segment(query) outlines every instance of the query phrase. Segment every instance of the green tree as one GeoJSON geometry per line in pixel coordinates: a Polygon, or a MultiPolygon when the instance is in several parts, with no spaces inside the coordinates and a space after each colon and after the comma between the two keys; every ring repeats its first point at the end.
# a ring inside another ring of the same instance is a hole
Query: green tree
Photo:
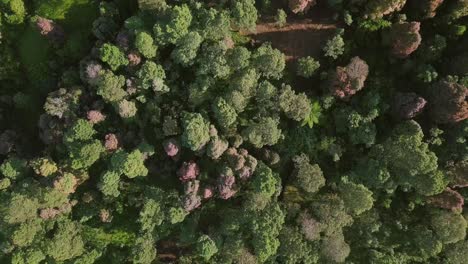
{"type": "Polygon", "coordinates": [[[111,160],[111,169],[119,174],[123,174],[129,178],[134,178],[138,176],[147,176],[148,170],[144,164],[144,159],[143,155],[140,150],[136,149],[129,153],[127,153],[123,150],[119,150],[112,155],[111,160]]]}
{"type": "Polygon", "coordinates": [[[209,125],[210,125],[208,121],[204,119],[202,115],[198,113],[185,113],[182,118],[183,127],[182,142],[183,145],[194,151],[200,150],[200,149],[207,144],[210,139],[209,130],[209,125]]]}
{"type": "Polygon", "coordinates": [[[135,47],[145,58],[150,59],[156,57],[157,47],[154,43],[154,41],[150,34],[144,31],[143,31],[136,33],[135,42],[135,47]]]}
{"type": "Polygon", "coordinates": [[[430,224],[437,237],[445,244],[451,244],[465,239],[466,235],[467,223],[464,217],[460,214],[442,210],[436,210],[431,213],[430,224]]]}
{"type": "Polygon", "coordinates": [[[78,119],[66,132],[64,135],[64,141],[66,144],[70,144],[76,142],[80,142],[87,141],[91,140],[96,133],[94,129],[92,124],[86,120],[82,119],[78,119]]]}
{"type": "Polygon", "coordinates": [[[32,160],[30,164],[36,174],[46,177],[47,177],[54,174],[58,169],[57,164],[50,158],[46,157],[43,157],[32,160]]]}
{"type": "Polygon", "coordinates": [[[135,243],[132,249],[132,259],[133,263],[138,264],[151,264],[156,257],[157,253],[155,242],[153,236],[149,233],[147,233],[142,236],[137,238],[135,243]]]}
{"type": "Polygon", "coordinates": [[[336,59],[341,55],[344,53],[344,49],[345,45],[343,38],[340,34],[335,34],[333,38],[329,39],[326,43],[324,48],[323,49],[325,53],[325,56],[330,57],[334,59],[336,59]]]}
{"type": "Polygon", "coordinates": [[[278,176],[274,174],[272,170],[266,165],[262,162],[259,162],[255,170],[251,183],[252,188],[254,192],[261,194],[266,197],[271,198],[277,191],[277,189],[280,185],[280,181],[278,176]]]}
{"type": "Polygon", "coordinates": [[[350,253],[351,251],[350,246],[345,242],[344,237],[342,233],[339,232],[326,237],[322,240],[321,247],[321,254],[324,259],[336,263],[343,263],[350,253]]]}
{"type": "Polygon", "coordinates": [[[275,17],[275,21],[277,26],[280,27],[280,28],[285,26],[287,22],[287,16],[286,12],[282,9],[278,9],[275,17]]]}
{"type": "Polygon", "coordinates": [[[109,71],[104,71],[100,77],[97,86],[97,94],[101,96],[106,102],[112,103],[117,102],[123,99],[127,94],[123,88],[125,84],[125,77],[120,75],[116,75],[109,71]]]}
{"type": "Polygon", "coordinates": [[[314,165],[310,164],[308,156],[306,154],[302,154],[298,156],[293,157],[294,169],[292,173],[294,180],[294,185],[303,190],[307,193],[311,194],[316,192],[325,185],[325,179],[322,171],[318,165],[314,163],[314,165]]]}
{"type": "Polygon", "coordinates": [[[230,68],[234,70],[240,70],[247,67],[250,63],[249,60],[251,56],[251,52],[246,48],[241,46],[236,46],[233,48],[228,50],[227,55],[227,62],[230,68]]]}
{"type": "Polygon", "coordinates": [[[155,79],[156,80],[164,80],[166,77],[165,72],[161,65],[155,63],[151,61],[146,61],[137,72],[136,76],[138,79],[139,86],[143,89],[148,89],[152,87],[153,87],[155,79]]]}
{"type": "Polygon", "coordinates": [[[278,79],[282,77],[283,71],[285,67],[285,59],[284,55],[278,50],[271,47],[271,44],[267,43],[259,47],[252,55],[252,65],[256,70],[259,73],[265,78],[278,79]]]}
{"type": "Polygon", "coordinates": [[[444,253],[445,257],[445,263],[450,264],[461,264],[465,262],[468,257],[468,241],[465,240],[457,242],[449,247],[447,247],[444,253]]]}
{"type": "Polygon", "coordinates": [[[118,173],[111,171],[107,171],[102,175],[100,180],[98,184],[99,189],[104,195],[112,197],[118,197],[120,194],[119,188],[120,176],[118,173]]]}
{"type": "Polygon", "coordinates": [[[46,259],[46,255],[38,248],[30,248],[23,250],[19,251],[15,251],[12,256],[11,263],[14,264],[39,264],[44,260],[46,259]]]}
{"type": "Polygon", "coordinates": [[[0,13],[3,17],[0,16],[0,20],[1,22],[2,18],[9,24],[15,25],[23,23],[24,19],[26,15],[26,9],[23,1],[21,0],[2,0],[4,1],[0,2],[0,7],[2,7],[2,13],[0,13]]]}
{"type": "Polygon", "coordinates": [[[192,22],[192,15],[190,9],[187,5],[183,4],[184,5],[177,5],[173,7],[166,10],[166,18],[162,20],[158,20],[158,22],[154,25],[153,30],[155,37],[157,43],[164,46],[168,44],[176,44],[179,39],[188,33],[189,28],[192,22]]]}
{"type": "Polygon", "coordinates": [[[124,54],[118,47],[111,44],[106,43],[99,49],[100,58],[102,61],[107,63],[113,71],[115,71],[121,66],[126,66],[128,63],[128,61],[124,54]]]}
{"type": "Polygon", "coordinates": [[[68,220],[57,223],[57,228],[52,238],[45,241],[45,246],[47,254],[51,257],[56,261],[65,261],[77,257],[81,255],[85,252],[84,242],[80,234],[81,229],[79,224],[68,220]]]}
{"type": "Polygon", "coordinates": [[[74,144],[69,147],[69,152],[70,164],[73,169],[84,169],[88,168],[96,162],[104,151],[105,150],[102,144],[99,140],[93,140],[86,143],[78,143],[74,144]]]}
{"type": "Polygon", "coordinates": [[[258,15],[257,14],[257,10],[255,7],[255,0],[240,0],[238,1],[233,1],[231,8],[231,16],[235,25],[241,29],[245,29],[251,31],[255,31],[255,28],[258,15]]]}
{"type": "Polygon", "coordinates": [[[41,231],[42,231],[41,221],[37,219],[33,219],[22,223],[16,228],[11,237],[13,244],[19,247],[25,247],[31,244],[34,240],[37,234],[41,231]]]}
{"type": "Polygon", "coordinates": [[[286,227],[282,229],[279,237],[280,241],[280,246],[277,253],[278,255],[276,260],[280,263],[291,264],[302,263],[307,264],[311,264],[318,263],[319,257],[317,253],[317,246],[313,243],[308,242],[297,228],[286,227]]]}
{"type": "Polygon", "coordinates": [[[269,146],[275,145],[282,136],[281,129],[278,128],[278,121],[270,117],[262,118],[257,122],[253,123],[243,130],[242,133],[243,138],[257,148],[261,148],[266,145],[269,146]]]}
{"type": "Polygon", "coordinates": [[[38,199],[25,196],[25,195],[13,193],[8,203],[3,211],[2,215],[5,222],[10,224],[21,223],[31,220],[35,219],[37,216],[37,211],[40,205],[38,199]]]}
{"type": "Polygon", "coordinates": [[[209,261],[218,251],[218,249],[214,241],[207,235],[201,235],[197,241],[196,248],[197,254],[206,261],[209,261]]]}
{"type": "Polygon", "coordinates": [[[345,180],[339,185],[340,197],[342,198],[345,207],[348,212],[353,215],[359,215],[366,211],[371,209],[373,205],[373,200],[372,195],[373,193],[362,184],[356,184],[352,182],[345,180]]]}
{"type": "Polygon", "coordinates": [[[294,90],[289,85],[285,85],[281,90],[279,96],[279,105],[281,109],[287,117],[292,119],[296,121],[301,121],[305,120],[310,113],[312,104],[308,98],[304,93],[296,94],[294,90]]]}
{"type": "Polygon", "coordinates": [[[299,59],[298,58],[297,67],[297,74],[302,77],[309,78],[313,76],[315,72],[319,69],[320,65],[320,63],[313,58],[309,56],[305,57],[303,57],[299,59]]]}
{"type": "Polygon", "coordinates": [[[195,32],[190,32],[178,40],[176,44],[176,48],[171,52],[171,57],[175,62],[180,64],[184,66],[188,66],[192,65],[197,55],[200,46],[203,40],[199,33],[195,32]]]}
{"type": "Polygon", "coordinates": [[[0,166],[0,173],[4,176],[13,180],[18,180],[26,175],[28,171],[27,163],[25,160],[12,156],[4,161],[0,166]]]}
{"type": "Polygon", "coordinates": [[[237,114],[234,108],[226,102],[223,98],[219,97],[213,102],[212,108],[214,116],[221,128],[227,129],[228,128],[235,123],[237,118],[237,114]]]}
{"type": "Polygon", "coordinates": [[[251,226],[252,232],[252,244],[259,263],[263,263],[271,257],[275,255],[280,245],[278,237],[279,235],[285,220],[285,216],[278,204],[274,203],[268,207],[263,210],[260,214],[255,216],[252,220],[251,226]]]}

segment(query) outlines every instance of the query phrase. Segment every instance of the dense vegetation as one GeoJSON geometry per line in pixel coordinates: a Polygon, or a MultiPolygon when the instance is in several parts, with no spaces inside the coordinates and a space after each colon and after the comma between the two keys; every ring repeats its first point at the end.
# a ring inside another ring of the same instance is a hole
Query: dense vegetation
{"type": "Polygon", "coordinates": [[[468,33],[468,1],[464,0],[232,0],[210,1],[180,0],[0,0],[0,263],[26,264],[157,263],[276,263],[283,264],[344,263],[416,263],[465,264],[468,259],[467,220],[463,202],[468,198],[468,33]],[[274,27],[284,28],[290,20],[315,19],[309,14],[315,9],[330,14],[338,29],[324,43],[320,56],[288,59],[274,44],[251,39],[258,23],[274,20],[274,27]]]}

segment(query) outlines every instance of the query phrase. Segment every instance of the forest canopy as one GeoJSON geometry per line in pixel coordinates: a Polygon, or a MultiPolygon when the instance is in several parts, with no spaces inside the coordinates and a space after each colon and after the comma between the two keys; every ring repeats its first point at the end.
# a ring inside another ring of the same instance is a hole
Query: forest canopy
{"type": "Polygon", "coordinates": [[[464,203],[468,196],[468,0],[213,0],[0,0],[0,263],[25,264],[158,263],[243,264],[400,263],[466,264],[468,257],[468,217],[464,203]]]}

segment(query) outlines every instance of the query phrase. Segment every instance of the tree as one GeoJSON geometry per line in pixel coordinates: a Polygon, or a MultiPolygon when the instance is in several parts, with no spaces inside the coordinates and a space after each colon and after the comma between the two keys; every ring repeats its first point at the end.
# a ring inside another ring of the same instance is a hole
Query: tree
{"type": "Polygon", "coordinates": [[[176,44],[179,39],[184,36],[189,32],[188,30],[192,22],[192,15],[190,10],[187,5],[183,4],[172,7],[165,10],[165,18],[157,21],[153,28],[154,33],[156,42],[160,45],[165,46],[168,44],[176,44]]]}
{"type": "Polygon", "coordinates": [[[199,75],[208,75],[212,77],[222,79],[227,77],[230,73],[230,69],[227,63],[226,54],[227,50],[227,46],[223,42],[219,41],[214,43],[205,43],[203,44],[200,52],[200,56],[197,57],[197,62],[198,66],[196,72],[199,75]]]}
{"type": "Polygon", "coordinates": [[[167,77],[166,76],[165,72],[161,65],[154,63],[156,62],[150,61],[146,61],[136,73],[136,77],[138,78],[138,84],[140,88],[145,89],[154,88],[155,80],[163,80],[167,77]]]}
{"type": "Polygon", "coordinates": [[[104,195],[112,197],[117,197],[120,195],[120,191],[117,189],[119,188],[120,176],[118,173],[111,171],[107,171],[102,175],[99,184],[98,182],[98,187],[99,189],[104,195]]]}
{"type": "Polygon", "coordinates": [[[315,0],[289,0],[288,3],[288,5],[292,13],[293,12],[295,14],[301,13],[305,14],[310,8],[316,5],[317,1],[315,0]]]}
{"type": "Polygon", "coordinates": [[[342,198],[345,207],[348,212],[353,215],[359,215],[366,211],[371,209],[373,206],[373,196],[372,198],[373,193],[367,188],[361,184],[356,184],[352,182],[345,180],[340,184],[339,188],[340,192],[340,197],[342,198]]]}
{"type": "Polygon", "coordinates": [[[281,109],[286,115],[288,117],[296,121],[301,121],[305,120],[308,115],[310,114],[312,105],[310,101],[307,96],[303,93],[297,95],[292,89],[290,85],[284,85],[281,90],[279,96],[279,105],[281,109]]]}
{"type": "Polygon", "coordinates": [[[271,169],[266,165],[264,163],[260,162],[257,166],[251,182],[252,187],[254,192],[259,193],[267,197],[271,198],[277,191],[277,187],[280,186],[279,177],[275,176],[271,169]]]}
{"type": "Polygon", "coordinates": [[[468,94],[468,88],[460,84],[452,82],[441,80],[430,87],[428,92],[429,108],[429,112],[436,123],[452,123],[461,121],[468,118],[468,103],[465,98],[468,94]]]}
{"type": "Polygon", "coordinates": [[[275,20],[277,27],[281,27],[280,28],[284,27],[287,23],[287,16],[286,12],[282,9],[277,9],[276,16],[275,15],[275,20]]]}
{"type": "Polygon", "coordinates": [[[241,46],[236,46],[233,48],[228,50],[226,55],[227,57],[227,62],[230,68],[234,70],[240,70],[246,68],[249,64],[249,60],[251,56],[251,52],[246,48],[241,46]]]}
{"type": "Polygon", "coordinates": [[[98,82],[97,89],[97,94],[101,96],[106,102],[112,103],[117,102],[123,99],[127,94],[122,88],[125,84],[125,80],[124,76],[119,75],[115,75],[110,71],[104,71],[100,77],[98,82]]]}
{"type": "Polygon", "coordinates": [[[25,247],[31,245],[31,244],[34,240],[38,232],[42,231],[42,226],[40,220],[36,219],[35,219],[22,223],[16,228],[11,237],[11,239],[14,245],[20,247],[25,247]]]}
{"type": "Polygon", "coordinates": [[[123,100],[120,101],[117,106],[119,115],[124,119],[129,119],[133,117],[137,114],[137,108],[135,102],[123,99],[123,100]]]}
{"type": "Polygon", "coordinates": [[[26,175],[28,171],[27,163],[25,160],[12,156],[4,161],[0,166],[0,173],[4,176],[13,180],[18,180],[25,176],[27,176],[26,175]]]}
{"type": "Polygon", "coordinates": [[[284,223],[284,218],[285,216],[283,212],[280,208],[278,204],[274,203],[263,210],[261,214],[252,219],[251,227],[252,231],[252,243],[256,257],[257,256],[258,262],[263,263],[277,252],[280,244],[278,238],[280,232],[284,223]]]}
{"type": "Polygon", "coordinates": [[[335,73],[333,72],[329,80],[329,90],[334,96],[344,100],[348,100],[352,96],[364,87],[364,83],[369,73],[369,68],[366,62],[358,57],[353,57],[348,65],[344,67],[337,66],[335,73]]]}
{"type": "Polygon", "coordinates": [[[310,164],[309,159],[305,153],[300,155],[293,158],[294,165],[294,169],[292,173],[294,179],[294,183],[297,187],[302,189],[304,191],[309,194],[316,193],[319,189],[325,185],[325,179],[322,171],[318,165],[314,163],[314,165],[310,164]]]}
{"type": "Polygon", "coordinates": [[[341,34],[335,34],[333,38],[329,39],[326,43],[323,49],[325,53],[325,56],[330,57],[334,59],[336,59],[345,52],[344,51],[345,44],[341,34]]]}
{"type": "Polygon", "coordinates": [[[147,233],[137,238],[131,252],[132,256],[132,259],[133,263],[138,264],[151,264],[156,257],[157,253],[156,247],[155,246],[155,242],[153,236],[149,233],[147,233]]]}
{"type": "Polygon", "coordinates": [[[93,140],[86,143],[80,143],[72,144],[69,148],[69,152],[70,164],[73,169],[84,169],[88,168],[96,162],[100,157],[100,156],[105,150],[102,144],[99,140],[93,140]]]}
{"type": "Polygon", "coordinates": [[[395,116],[402,119],[411,119],[413,118],[422,112],[427,102],[425,99],[419,96],[415,93],[397,93],[394,98],[392,106],[392,110],[395,116]]]}
{"type": "Polygon", "coordinates": [[[331,236],[334,234],[338,234],[342,232],[343,227],[349,226],[353,223],[353,219],[347,212],[343,201],[338,195],[334,194],[325,194],[319,196],[314,200],[310,206],[310,211],[314,216],[320,224],[321,235],[322,234],[326,236],[331,236]]]}
{"type": "Polygon", "coordinates": [[[324,258],[329,261],[340,263],[344,262],[350,253],[351,250],[349,245],[345,242],[344,237],[342,233],[336,233],[326,237],[322,240],[321,249],[321,253],[324,258]]]}
{"type": "Polygon", "coordinates": [[[144,159],[143,155],[139,149],[136,149],[129,153],[127,153],[123,150],[119,150],[112,155],[111,160],[111,169],[119,174],[123,174],[129,178],[134,178],[140,176],[147,176],[148,170],[144,164],[144,159]]]}
{"type": "Polygon", "coordinates": [[[30,248],[25,250],[15,251],[13,254],[11,261],[12,264],[39,264],[44,260],[46,259],[46,255],[38,248],[30,248]]]}
{"type": "Polygon", "coordinates": [[[221,128],[226,129],[233,125],[236,122],[237,116],[236,110],[230,105],[222,98],[218,97],[213,103],[212,109],[214,114],[215,118],[220,126],[221,128]]]}
{"type": "Polygon", "coordinates": [[[251,59],[251,64],[259,74],[266,78],[277,79],[281,78],[283,71],[285,67],[285,59],[284,55],[277,49],[272,48],[271,44],[265,43],[253,52],[251,59]]]}
{"type": "Polygon", "coordinates": [[[207,235],[201,235],[197,241],[196,250],[197,250],[197,254],[206,261],[209,261],[213,255],[214,256],[218,251],[218,249],[214,241],[207,235]]]}
{"type": "Polygon", "coordinates": [[[46,253],[56,261],[63,261],[68,260],[74,258],[83,254],[85,250],[84,246],[84,242],[80,234],[81,228],[78,224],[69,220],[57,223],[57,228],[53,235],[51,239],[45,241],[46,247],[46,253]]]}
{"type": "Polygon", "coordinates": [[[69,144],[91,140],[96,133],[94,129],[92,124],[84,119],[78,119],[66,132],[64,135],[64,143],[69,144]]]}
{"type": "Polygon", "coordinates": [[[297,65],[297,73],[298,75],[303,77],[308,78],[312,77],[316,71],[320,66],[320,63],[313,58],[309,56],[305,57],[303,57],[298,60],[297,65]]]}
{"type": "Polygon", "coordinates": [[[183,129],[183,133],[181,137],[183,146],[187,147],[193,151],[197,151],[201,149],[210,140],[209,129],[209,125],[210,125],[208,121],[204,119],[202,115],[198,113],[187,113],[182,116],[183,129]]]}
{"type": "Polygon", "coordinates": [[[3,215],[3,220],[7,223],[11,224],[20,223],[26,222],[26,221],[35,219],[37,216],[37,211],[39,207],[39,201],[35,198],[31,198],[24,195],[13,193],[8,201],[8,204],[3,215]]]}
{"type": "Polygon", "coordinates": [[[102,61],[107,63],[113,71],[115,71],[121,66],[126,66],[128,63],[128,61],[124,54],[118,47],[111,44],[105,43],[99,50],[100,54],[100,58],[102,61]]]}
{"type": "Polygon", "coordinates": [[[255,31],[255,29],[257,18],[257,11],[255,7],[255,1],[251,0],[240,0],[238,1],[233,1],[231,8],[231,16],[234,23],[239,29],[245,29],[251,31],[255,31]]]}
{"type": "Polygon", "coordinates": [[[2,2],[0,5],[2,8],[2,13],[0,19],[3,17],[4,20],[9,24],[15,25],[23,23],[24,19],[26,15],[26,9],[23,1],[21,0],[7,0],[2,2]]]}
{"type": "Polygon", "coordinates": [[[280,242],[280,246],[277,253],[278,254],[277,259],[280,263],[290,264],[301,263],[308,264],[317,263],[319,257],[317,253],[316,245],[305,240],[300,232],[297,228],[288,227],[284,227],[281,232],[279,238],[280,242]]]}
{"type": "Polygon", "coordinates": [[[466,236],[467,223],[465,219],[462,215],[448,211],[437,209],[431,213],[430,224],[437,237],[445,244],[451,244],[460,241],[464,240],[466,236]]]}
{"type": "Polygon", "coordinates": [[[445,263],[450,264],[461,264],[467,259],[468,255],[468,241],[464,240],[465,241],[460,241],[454,244],[449,247],[447,247],[444,253],[445,257],[445,263]]]}
{"type": "Polygon", "coordinates": [[[145,58],[150,59],[155,57],[157,52],[157,47],[154,43],[154,41],[150,34],[144,31],[143,31],[136,33],[135,42],[135,47],[145,58]]]}
{"type": "Polygon", "coordinates": [[[212,40],[214,41],[223,40],[230,36],[230,13],[226,10],[218,10],[214,8],[207,9],[202,9],[198,10],[197,21],[196,25],[198,33],[202,36],[203,39],[212,40]]]}
{"type": "Polygon", "coordinates": [[[367,4],[366,7],[366,11],[365,16],[370,18],[372,19],[381,18],[386,15],[399,11],[403,8],[406,2],[406,0],[375,0],[377,1],[372,1],[367,4]]]}
{"type": "Polygon", "coordinates": [[[243,130],[242,133],[243,138],[257,148],[261,148],[266,145],[269,146],[275,145],[282,136],[281,129],[278,128],[278,121],[270,117],[262,118],[257,122],[253,123],[243,130]]]}
{"type": "Polygon", "coordinates": [[[419,33],[420,27],[420,22],[405,22],[403,23],[396,23],[392,25],[388,34],[389,43],[391,47],[391,52],[395,57],[400,58],[406,58],[418,48],[420,44],[422,39],[419,33]]]}
{"type": "Polygon", "coordinates": [[[171,52],[171,57],[175,62],[180,64],[184,66],[188,66],[192,65],[197,55],[198,50],[203,40],[199,33],[195,32],[190,32],[178,40],[176,44],[176,48],[171,52]]]}

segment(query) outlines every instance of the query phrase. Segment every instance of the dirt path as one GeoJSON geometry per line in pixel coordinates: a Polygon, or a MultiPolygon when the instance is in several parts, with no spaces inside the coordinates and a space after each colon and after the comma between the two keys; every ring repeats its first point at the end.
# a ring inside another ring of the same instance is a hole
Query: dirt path
{"type": "Polygon", "coordinates": [[[274,23],[265,23],[257,25],[257,32],[250,35],[255,41],[264,42],[271,42],[273,47],[277,48],[283,52],[286,56],[287,60],[293,60],[299,57],[307,56],[318,57],[321,53],[321,49],[325,43],[335,31],[337,25],[331,24],[318,24],[308,20],[304,20],[300,21],[295,21],[282,28],[278,28],[274,23]]]}
{"type": "Polygon", "coordinates": [[[288,18],[288,22],[284,27],[280,28],[273,22],[267,22],[273,20],[268,18],[258,24],[256,28],[256,32],[247,34],[257,42],[271,42],[273,47],[280,49],[286,56],[288,60],[293,60],[305,56],[311,56],[316,58],[322,54],[322,47],[335,31],[337,27],[337,23],[332,18],[332,14],[330,10],[319,7],[313,7],[305,18],[297,17],[288,18]]]}

